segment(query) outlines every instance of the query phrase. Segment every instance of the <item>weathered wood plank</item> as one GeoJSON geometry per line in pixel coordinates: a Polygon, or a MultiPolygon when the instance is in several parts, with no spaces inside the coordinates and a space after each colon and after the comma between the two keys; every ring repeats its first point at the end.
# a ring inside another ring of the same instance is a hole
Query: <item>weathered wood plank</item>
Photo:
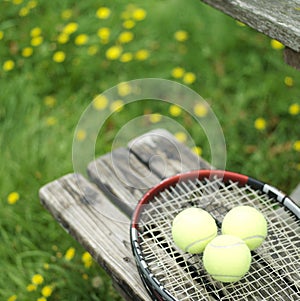
{"type": "Polygon", "coordinates": [[[289,48],[285,48],[284,51],[284,59],[287,64],[297,69],[298,70],[300,70],[300,52],[297,52],[289,48]]]}
{"type": "Polygon", "coordinates": [[[69,174],[41,188],[40,193],[40,198],[42,203],[69,234],[73,236],[94,258],[108,273],[112,278],[116,288],[118,287],[122,296],[127,300],[149,301],[150,299],[140,280],[131,251],[131,247],[129,243],[129,218],[119,210],[93,185],[80,175],[76,174],[69,174]]]}
{"type": "Polygon", "coordinates": [[[300,52],[300,0],[218,0],[201,0],[204,2],[220,10],[236,19],[265,34],[272,38],[276,39],[295,51],[300,52]]]}

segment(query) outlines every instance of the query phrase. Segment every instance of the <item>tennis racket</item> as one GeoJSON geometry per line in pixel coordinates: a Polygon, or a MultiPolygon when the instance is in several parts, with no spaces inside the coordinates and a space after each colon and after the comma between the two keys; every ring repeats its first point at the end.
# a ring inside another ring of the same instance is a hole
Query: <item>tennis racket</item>
{"type": "Polygon", "coordinates": [[[244,175],[226,171],[214,170],[201,170],[176,175],[163,181],[145,194],[138,204],[132,218],[130,235],[132,248],[140,276],[152,300],[166,301],[185,300],[213,300],[239,301],[244,300],[300,300],[300,208],[287,196],[275,188],[269,185],[244,175]],[[214,217],[219,228],[226,213],[237,205],[250,205],[262,212],[268,223],[268,236],[262,245],[252,253],[252,262],[249,272],[239,281],[232,283],[222,283],[215,280],[206,272],[203,266],[201,254],[195,255],[183,252],[174,244],[171,233],[172,221],[179,212],[189,207],[198,207],[207,211],[214,217]]]}

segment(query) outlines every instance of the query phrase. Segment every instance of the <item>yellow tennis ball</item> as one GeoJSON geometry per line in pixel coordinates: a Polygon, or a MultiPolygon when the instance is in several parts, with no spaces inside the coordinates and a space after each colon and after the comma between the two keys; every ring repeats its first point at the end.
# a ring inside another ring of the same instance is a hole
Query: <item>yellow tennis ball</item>
{"type": "Polygon", "coordinates": [[[193,207],[181,211],[174,219],[172,225],[172,233],[173,239],[176,245],[182,250],[193,254],[197,254],[202,252],[206,246],[217,234],[217,227],[216,223],[214,219],[209,213],[202,209],[193,207]]]}
{"type": "Polygon", "coordinates": [[[244,240],[248,246],[250,250],[254,250],[260,246],[266,238],[267,234],[267,222],[265,218],[262,213],[255,208],[250,206],[239,206],[232,209],[226,214],[222,223],[222,234],[227,234],[237,236],[244,240]]]}
{"type": "Polygon", "coordinates": [[[234,282],[240,280],[249,270],[251,263],[251,253],[249,249],[243,240],[235,236],[229,235],[219,235],[210,242],[206,247],[203,254],[203,263],[206,270],[214,279],[223,282],[234,282]]]}

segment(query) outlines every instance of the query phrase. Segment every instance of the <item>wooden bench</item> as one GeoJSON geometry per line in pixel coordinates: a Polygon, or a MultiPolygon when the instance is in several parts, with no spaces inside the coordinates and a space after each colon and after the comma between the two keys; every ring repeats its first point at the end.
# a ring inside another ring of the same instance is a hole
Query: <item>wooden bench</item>
{"type": "Polygon", "coordinates": [[[111,153],[101,156],[87,166],[89,180],[79,174],[69,174],[48,184],[40,189],[40,198],[42,203],[67,232],[75,238],[94,258],[107,272],[111,277],[115,287],[126,300],[141,300],[145,301],[150,299],[141,281],[137,270],[129,241],[129,224],[132,213],[138,201],[145,192],[164,178],[179,173],[196,169],[211,169],[210,165],[192,152],[185,146],[177,141],[170,133],[164,130],[155,130],[138,137],[129,143],[127,147],[116,149],[111,153]]]}
{"type": "Polygon", "coordinates": [[[248,25],[258,31],[270,37],[279,41],[286,46],[284,53],[284,58],[286,63],[300,70],[300,0],[201,0],[204,2],[240,21],[248,25]]]}

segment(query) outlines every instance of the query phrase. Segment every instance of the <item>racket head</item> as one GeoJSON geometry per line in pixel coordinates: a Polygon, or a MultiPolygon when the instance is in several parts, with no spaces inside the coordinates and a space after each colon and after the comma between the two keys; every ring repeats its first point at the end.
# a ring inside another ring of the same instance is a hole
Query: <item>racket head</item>
{"type": "Polygon", "coordinates": [[[300,256],[299,252],[300,244],[300,209],[290,198],[272,186],[241,174],[220,170],[198,170],[182,174],[179,174],[164,180],[145,194],[138,204],[132,218],[130,235],[132,248],[141,277],[153,300],[221,300],[258,300],[278,297],[287,300],[300,300],[300,256]],[[250,270],[244,278],[237,282],[227,284],[216,281],[207,274],[202,263],[202,254],[196,255],[189,254],[179,250],[173,242],[171,233],[172,221],[177,214],[188,207],[199,207],[209,212],[215,219],[220,231],[220,226],[225,215],[229,210],[238,205],[251,205],[263,213],[268,223],[268,235],[262,246],[252,252],[252,262],[250,270]]]}

